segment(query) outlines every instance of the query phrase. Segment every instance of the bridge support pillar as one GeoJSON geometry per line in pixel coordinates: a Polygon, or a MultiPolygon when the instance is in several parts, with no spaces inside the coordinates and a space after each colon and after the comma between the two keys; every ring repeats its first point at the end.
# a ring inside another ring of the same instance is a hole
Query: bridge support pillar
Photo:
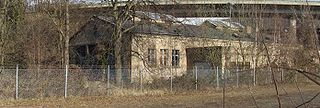
{"type": "Polygon", "coordinates": [[[297,42],[297,20],[294,18],[290,18],[289,21],[290,25],[289,26],[289,36],[288,36],[290,40],[291,43],[294,44],[297,42]]]}

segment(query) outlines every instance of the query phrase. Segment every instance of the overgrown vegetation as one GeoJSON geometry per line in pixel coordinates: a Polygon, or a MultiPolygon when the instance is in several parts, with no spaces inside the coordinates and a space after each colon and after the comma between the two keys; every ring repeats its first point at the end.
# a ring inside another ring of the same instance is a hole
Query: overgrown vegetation
{"type": "MultiPolygon", "coordinates": [[[[1,70],[0,75],[0,84],[4,86],[0,91],[2,98],[6,98],[14,94],[11,89],[13,80],[9,78],[15,75],[1,71],[5,68],[11,68],[19,63],[20,68],[29,69],[34,69],[29,75],[28,70],[21,73],[22,82],[21,89],[29,91],[26,93],[21,92],[21,97],[47,97],[56,96],[56,94],[63,94],[63,88],[64,74],[47,71],[48,72],[40,72],[40,69],[61,69],[70,64],[69,61],[69,38],[84,24],[94,15],[109,16],[112,27],[112,45],[103,42],[99,44],[98,54],[85,59],[97,59],[104,69],[109,65],[107,56],[110,52],[114,58],[115,72],[115,82],[111,86],[118,89],[111,94],[126,94],[139,91],[139,87],[146,82],[123,82],[123,72],[126,67],[124,63],[123,47],[126,46],[126,39],[132,39],[130,30],[137,26],[135,20],[136,9],[147,11],[153,11],[161,13],[163,11],[157,11],[157,4],[153,1],[129,0],[125,2],[121,0],[113,0],[102,2],[110,7],[106,8],[92,8],[102,12],[86,13],[86,8],[82,8],[80,4],[70,4],[70,0],[36,0],[30,5],[31,1],[19,0],[0,0],[0,66],[1,70]],[[124,83],[132,84],[134,89],[122,89],[124,83]],[[127,22],[133,23],[130,27],[126,27],[127,22]],[[49,77],[39,77],[39,75],[44,75],[49,77]],[[108,49],[111,45],[112,49],[108,49]],[[33,85],[26,83],[33,83],[33,85]]],[[[280,108],[281,106],[281,101],[279,92],[281,88],[281,83],[285,82],[296,83],[297,77],[297,73],[320,87],[319,64],[320,64],[319,25],[318,16],[310,12],[310,5],[301,5],[299,10],[297,6],[292,6],[292,10],[300,12],[287,14],[275,13],[271,14],[264,12],[281,9],[278,6],[262,5],[225,4],[221,6],[211,5],[202,6],[197,8],[200,13],[185,12],[184,16],[219,16],[228,17],[226,22],[230,23],[226,28],[221,28],[210,25],[209,26],[203,25],[201,27],[209,29],[213,28],[218,31],[222,31],[222,37],[228,35],[232,36],[238,48],[234,48],[226,42],[226,47],[222,48],[213,49],[209,55],[202,55],[209,64],[213,66],[221,66],[224,73],[229,75],[227,68],[233,69],[237,68],[236,72],[244,72],[239,76],[235,76],[239,73],[231,73],[230,77],[220,77],[221,79],[234,81],[235,77],[247,78],[250,80],[243,80],[242,83],[253,83],[250,87],[266,76],[269,78],[264,82],[271,82],[274,86],[280,108]],[[231,28],[231,23],[237,21],[246,25],[241,29],[236,29],[231,28]],[[258,76],[259,68],[268,68],[262,71],[267,75],[258,76]],[[284,71],[289,74],[282,75],[280,82],[278,74],[284,71]],[[244,38],[249,39],[248,45],[241,43],[244,38]],[[210,12],[217,10],[228,10],[220,13],[210,12]],[[225,63],[225,61],[236,59],[231,63],[225,63]]],[[[161,89],[155,93],[163,93],[163,91],[169,91],[170,87],[178,91],[187,90],[194,90],[195,85],[202,89],[216,83],[219,78],[209,76],[205,79],[196,80],[194,74],[185,74],[181,76],[173,76],[172,73],[170,77],[162,78],[154,77],[143,87],[153,89],[161,89]]],[[[100,94],[105,95],[110,94],[106,81],[106,73],[100,73],[99,81],[88,81],[88,77],[93,71],[88,72],[72,73],[70,80],[72,80],[70,90],[74,92],[70,95],[100,94]]],[[[138,56],[143,60],[143,65],[147,65],[146,61],[151,58],[141,56],[141,53],[128,51],[126,54],[138,56]]],[[[173,22],[167,21],[162,22],[169,30],[172,25],[180,25],[180,21],[173,22]]],[[[157,73],[152,71],[152,68],[157,68],[157,64],[149,69],[145,69],[150,73],[157,73]]],[[[163,7],[164,11],[175,11],[173,4],[172,9],[163,7]]],[[[200,46],[205,47],[206,41],[202,41],[200,46]]],[[[175,28],[171,30],[177,32],[182,29],[175,28]]],[[[173,39],[181,38],[181,34],[179,34],[173,39]]],[[[157,22],[150,19],[146,19],[150,22],[157,22]]],[[[220,86],[225,88],[225,84],[220,86]]],[[[174,66],[168,66],[170,69],[174,66]]]]}

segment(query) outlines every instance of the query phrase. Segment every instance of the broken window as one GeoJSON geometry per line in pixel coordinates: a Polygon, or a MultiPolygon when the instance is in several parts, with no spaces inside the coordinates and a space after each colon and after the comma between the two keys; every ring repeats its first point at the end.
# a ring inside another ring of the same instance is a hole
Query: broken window
{"type": "Polygon", "coordinates": [[[176,49],[172,50],[172,66],[176,66],[175,67],[179,66],[180,59],[179,61],[180,58],[179,55],[180,57],[179,50],[174,50],[176,49]]]}
{"type": "Polygon", "coordinates": [[[151,65],[156,65],[156,50],[154,49],[148,49],[148,64],[151,65]]]}
{"type": "Polygon", "coordinates": [[[168,49],[160,49],[160,55],[161,53],[160,61],[160,65],[163,66],[167,66],[168,64],[168,55],[169,57],[168,49]]]}

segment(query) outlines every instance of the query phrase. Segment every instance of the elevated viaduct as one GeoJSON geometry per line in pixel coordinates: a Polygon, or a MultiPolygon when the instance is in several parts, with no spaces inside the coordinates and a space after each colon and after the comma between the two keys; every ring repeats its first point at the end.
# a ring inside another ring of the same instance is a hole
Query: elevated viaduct
{"type": "MultiPolygon", "coordinates": [[[[309,0],[305,1],[306,0],[154,0],[146,5],[141,6],[137,6],[136,10],[144,10],[155,11],[160,13],[164,13],[173,15],[177,17],[228,17],[231,12],[235,16],[242,16],[254,13],[258,13],[265,17],[273,16],[274,14],[278,14],[288,16],[288,17],[306,14],[312,14],[315,18],[319,18],[320,12],[320,1],[313,0],[313,1],[309,0]]],[[[101,10],[101,11],[110,9],[110,4],[107,2],[101,3],[88,5],[84,5],[81,9],[84,11],[101,10]]],[[[124,0],[120,5],[124,6],[127,2],[124,0]]]]}

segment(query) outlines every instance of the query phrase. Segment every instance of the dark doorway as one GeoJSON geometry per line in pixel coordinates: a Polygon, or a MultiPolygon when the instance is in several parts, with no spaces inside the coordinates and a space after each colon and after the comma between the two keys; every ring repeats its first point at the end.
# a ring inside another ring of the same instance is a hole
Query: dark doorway
{"type": "MultiPolygon", "coordinates": [[[[212,73],[212,69],[218,66],[221,67],[222,63],[222,47],[220,46],[216,46],[212,47],[204,47],[188,48],[186,49],[187,59],[187,68],[188,70],[193,70],[196,66],[197,68],[199,77],[204,76],[210,75],[212,73]]],[[[193,71],[189,71],[191,72],[193,71]]]]}

